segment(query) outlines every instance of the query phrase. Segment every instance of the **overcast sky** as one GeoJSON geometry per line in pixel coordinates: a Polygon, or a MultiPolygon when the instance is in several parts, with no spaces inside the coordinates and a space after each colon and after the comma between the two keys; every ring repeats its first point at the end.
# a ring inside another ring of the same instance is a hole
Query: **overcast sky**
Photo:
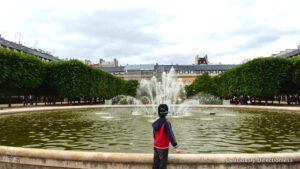
{"type": "Polygon", "coordinates": [[[0,0],[1,7],[0,14],[0,33],[6,40],[17,41],[21,40],[23,45],[30,47],[39,48],[49,51],[60,58],[88,59],[95,63],[101,58],[109,61],[116,57],[122,65],[131,64],[193,64],[195,56],[207,54],[211,63],[235,64],[259,56],[268,56],[288,48],[297,48],[300,43],[300,0],[209,0],[205,1],[199,0],[152,0],[148,1],[138,0],[99,0],[95,1],[87,0],[82,1],[56,0],[0,0]]]}

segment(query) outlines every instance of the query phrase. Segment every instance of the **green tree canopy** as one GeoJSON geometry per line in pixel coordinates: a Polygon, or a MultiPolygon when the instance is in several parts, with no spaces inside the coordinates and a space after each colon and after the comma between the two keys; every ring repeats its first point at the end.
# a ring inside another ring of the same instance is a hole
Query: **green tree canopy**
{"type": "Polygon", "coordinates": [[[1,65],[0,74],[0,94],[9,96],[14,95],[23,95],[33,93],[42,83],[42,72],[44,72],[44,66],[42,61],[34,56],[28,54],[17,52],[11,51],[0,47],[0,67],[1,65]]]}
{"type": "Polygon", "coordinates": [[[214,77],[209,76],[208,72],[198,76],[197,77],[193,82],[191,85],[185,87],[187,95],[188,96],[194,95],[200,92],[203,92],[213,94],[217,94],[216,78],[214,77]]]}
{"type": "Polygon", "coordinates": [[[291,80],[291,66],[290,62],[286,59],[277,57],[269,57],[267,58],[258,58],[247,62],[237,67],[231,69],[227,71],[220,75],[220,85],[219,85],[222,96],[247,95],[261,97],[265,98],[275,96],[280,94],[281,89],[282,85],[291,80]]]}
{"type": "Polygon", "coordinates": [[[122,94],[130,95],[134,96],[138,85],[138,81],[126,81],[107,72],[99,69],[88,66],[77,60],[64,61],[58,62],[45,62],[32,55],[21,53],[23,52],[17,52],[3,48],[0,48],[0,95],[5,96],[16,96],[33,94],[39,96],[50,96],[64,98],[62,97],[79,98],[111,98],[117,95],[122,94]]]}
{"type": "Polygon", "coordinates": [[[137,89],[139,85],[139,82],[136,80],[127,80],[129,81],[125,81],[123,85],[123,92],[121,92],[125,95],[127,95],[135,97],[136,95],[137,89]]]}

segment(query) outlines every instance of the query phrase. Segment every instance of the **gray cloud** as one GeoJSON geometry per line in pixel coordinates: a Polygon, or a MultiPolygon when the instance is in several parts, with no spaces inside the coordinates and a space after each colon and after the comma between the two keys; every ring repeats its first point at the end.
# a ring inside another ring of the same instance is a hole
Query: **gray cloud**
{"type": "MultiPolygon", "coordinates": [[[[146,31],[147,28],[152,28],[158,25],[163,17],[161,17],[154,11],[146,9],[129,9],[125,10],[120,10],[116,11],[112,10],[98,10],[91,13],[82,13],[73,17],[69,14],[61,17],[53,14],[56,11],[48,10],[44,11],[39,15],[31,16],[30,21],[31,25],[37,29],[37,31],[31,32],[38,37],[46,30],[39,30],[39,28],[42,29],[41,25],[48,27],[56,27],[57,29],[55,33],[57,39],[55,39],[57,45],[61,45],[63,49],[56,49],[56,53],[63,57],[74,57],[89,58],[93,57],[94,60],[98,60],[99,57],[105,57],[109,59],[116,57],[122,57],[136,55],[142,55],[147,53],[158,47],[163,45],[160,41],[160,35],[146,31]]],[[[27,31],[29,32],[33,30],[32,29],[27,31]]]]}
{"type": "Polygon", "coordinates": [[[64,21],[64,29],[58,33],[65,35],[67,34],[84,36],[87,40],[83,42],[81,41],[63,42],[69,44],[76,48],[76,50],[89,49],[97,52],[97,57],[110,57],[110,58],[135,55],[141,55],[149,52],[160,45],[160,39],[159,35],[152,33],[147,33],[143,32],[144,28],[155,26],[159,22],[158,17],[149,11],[145,10],[128,10],[124,11],[97,11],[90,15],[84,16],[75,20],[70,20],[64,21]]]}
{"type": "MultiPolygon", "coordinates": [[[[94,8],[71,5],[67,2],[53,3],[48,1],[49,6],[43,3],[38,4],[28,0],[29,11],[22,5],[18,6],[11,2],[11,6],[0,11],[2,24],[0,30],[11,30],[23,34],[25,39],[30,36],[30,48],[36,39],[40,48],[55,51],[54,55],[64,58],[90,59],[95,62],[101,57],[107,60],[118,58],[123,64],[140,63],[147,63],[152,64],[157,62],[163,64],[192,64],[197,51],[209,54],[209,60],[217,62],[237,62],[235,58],[248,52],[252,55],[259,55],[273,52],[269,48],[275,48],[274,52],[282,50],[288,47],[293,48],[297,46],[297,40],[300,35],[300,29],[298,19],[300,14],[296,7],[300,4],[295,0],[288,0],[287,2],[271,1],[245,0],[246,1],[232,0],[218,2],[220,6],[214,6],[214,2],[204,2],[195,0],[187,4],[174,2],[170,4],[164,3],[157,5],[141,4],[126,2],[127,6],[107,5],[104,1],[96,3],[94,8]],[[9,20],[4,16],[10,11],[9,20]],[[283,49],[277,46],[284,46],[283,49]],[[241,42],[236,41],[241,38],[241,42]],[[290,41],[292,42],[285,46],[290,41]]],[[[252,56],[246,55],[243,59],[252,56]]]]}
{"type": "Polygon", "coordinates": [[[275,42],[281,38],[285,36],[299,36],[300,32],[297,28],[292,28],[289,30],[284,30],[280,29],[277,27],[273,27],[267,24],[262,24],[258,21],[257,21],[250,19],[240,24],[240,27],[229,32],[225,34],[221,34],[221,35],[216,34],[212,37],[216,38],[213,40],[223,40],[227,39],[230,40],[231,38],[242,37],[247,37],[248,39],[247,41],[239,43],[239,44],[232,45],[232,49],[231,50],[221,51],[215,53],[212,55],[219,56],[228,56],[243,52],[244,51],[250,50],[254,50],[266,47],[275,42]]]}
{"type": "Polygon", "coordinates": [[[250,36],[250,39],[244,43],[242,44],[237,45],[236,48],[240,51],[255,49],[264,47],[273,42],[279,39],[282,35],[276,33],[276,31],[272,31],[267,33],[262,33],[260,32],[254,35],[250,36]]]}

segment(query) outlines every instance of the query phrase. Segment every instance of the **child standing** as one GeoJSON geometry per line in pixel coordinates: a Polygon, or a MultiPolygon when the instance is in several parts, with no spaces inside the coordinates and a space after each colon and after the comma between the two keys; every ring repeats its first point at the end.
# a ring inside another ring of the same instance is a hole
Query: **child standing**
{"type": "Polygon", "coordinates": [[[154,156],[153,169],[165,169],[167,168],[168,156],[169,146],[169,142],[171,142],[172,146],[176,149],[176,153],[180,153],[181,151],[177,143],[171,127],[171,123],[166,119],[166,115],[170,112],[168,112],[168,106],[165,104],[160,104],[158,108],[158,114],[160,118],[155,121],[152,125],[153,129],[154,143],[154,156]]]}

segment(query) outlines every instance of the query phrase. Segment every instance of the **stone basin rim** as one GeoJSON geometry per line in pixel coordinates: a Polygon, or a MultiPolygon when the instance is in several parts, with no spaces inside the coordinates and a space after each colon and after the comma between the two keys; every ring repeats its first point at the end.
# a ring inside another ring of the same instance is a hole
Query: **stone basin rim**
{"type": "MultiPolygon", "coordinates": [[[[132,163],[151,164],[153,161],[153,154],[148,153],[120,153],[98,152],[79,151],[59,150],[40,149],[34,148],[8,147],[10,146],[0,146],[0,156],[22,157],[31,158],[51,159],[58,160],[85,161],[99,162],[118,163],[132,163]]],[[[234,160],[244,161],[241,163],[250,163],[262,161],[266,163],[276,162],[281,161],[278,163],[300,163],[300,152],[294,152],[290,153],[265,153],[249,154],[245,153],[229,154],[169,154],[169,163],[178,164],[223,164],[238,163],[234,160]]]]}

